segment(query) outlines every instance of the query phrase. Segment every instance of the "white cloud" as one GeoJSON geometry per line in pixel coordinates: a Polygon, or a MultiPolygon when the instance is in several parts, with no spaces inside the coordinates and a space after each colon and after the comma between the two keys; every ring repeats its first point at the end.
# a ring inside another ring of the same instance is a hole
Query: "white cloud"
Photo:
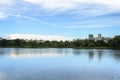
{"type": "MultiPolygon", "coordinates": [[[[0,3],[1,4],[3,4],[2,8],[3,12],[5,9],[6,13],[9,12],[13,14],[18,13],[18,14],[22,13],[33,14],[40,16],[43,12],[47,12],[47,16],[48,15],[51,14],[55,15],[61,13],[65,13],[63,12],[71,11],[67,14],[72,14],[79,15],[83,17],[100,16],[100,15],[109,14],[111,13],[120,12],[120,4],[119,6],[120,1],[119,0],[113,1],[115,0],[108,0],[110,1],[104,0],[18,0],[20,1],[14,0],[1,0],[0,3]],[[34,9],[32,10],[33,6],[34,5],[30,6],[28,5],[33,4],[34,4],[35,8],[39,8],[38,9],[34,9]],[[9,4],[13,5],[12,7],[10,6],[5,5],[7,4],[9,4]],[[33,12],[32,11],[35,10],[35,12],[39,12],[36,14],[33,12]],[[41,13],[41,8],[42,10],[42,11],[41,13]],[[30,11],[32,12],[29,12],[30,11]]],[[[43,13],[44,14],[42,15],[46,15],[46,14],[43,13]]],[[[1,11],[1,7],[0,9],[1,11]]]]}
{"type": "Polygon", "coordinates": [[[120,4],[119,6],[120,0],[108,0],[110,1],[106,0],[90,0],[99,4],[107,5],[111,7],[112,8],[116,9],[120,9],[120,4]]]}
{"type": "Polygon", "coordinates": [[[11,34],[7,36],[7,39],[23,39],[27,40],[25,39],[30,40],[46,40],[53,41],[57,41],[64,40],[62,41],[68,40],[72,40],[69,38],[61,36],[47,35],[42,35],[28,34],[11,34]]]}
{"type": "Polygon", "coordinates": [[[92,6],[92,7],[96,7],[98,5],[100,5],[108,7],[112,9],[120,9],[120,4],[119,6],[120,0],[115,0],[117,1],[112,0],[106,1],[108,0],[24,0],[24,1],[37,5],[41,6],[45,9],[50,10],[61,10],[72,9],[78,7],[76,8],[81,8],[81,4],[83,6],[87,6],[91,4],[93,5],[97,5],[96,6],[92,6]]]}
{"type": "Polygon", "coordinates": [[[14,0],[0,0],[0,5],[10,5],[14,3],[16,1],[14,0]]]}
{"type": "Polygon", "coordinates": [[[0,12],[0,19],[3,19],[7,17],[7,16],[4,12],[0,12]]]}
{"type": "MultiPolygon", "coordinates": [[[[24,0],[22,1],[28,4],[31,4],[35,6],[37,7],[35,8],[38,8],[36,12],[39,12],[37,13],[32,12],[28,14],[33,14],[37,16],[40,16],[42,14],[44,16],[53,16],[53,17],[58,15],[59,17],[59,14],[72,15],[74,15],[74,18],[84,19],[85,18],[94,17],[110,14],[120,12],[119,0],[116,1],[112,0],[107,1],[105,0],[24,0]]],[[[40,22],[45,22],[41,20],[43,19],[42,18],[37,19],[42,21],[40,22]]],[[[32,18],[37,20],[36,18],[38,17],[32,17],[32,18]]],[[[67,18],[72,20],[73,19],[69,17],[71,16],[68,17],[70,18],[67,18]]],[[[64,19],[59,22],[66,20],[64,19]]],[[[29,7],[28,9],[30,9],[29,7]]],[[[19,20],[18,22],[20,22],[19,20]]]]}
{"type": "MultiPolygon", "coordinates": [[[[23,0],[25,1],[36,5],[40,6],[44,9],[48,11],[55,10],[58,11],[63,11],[68,9],[72,9],[72,8],[76,7],[76,3],[75,5],[74,2],[70,0],[23,0]]],[[[55,11],[53,11],[53,12],[54,12],[55,11]]]]}
{"type": "MultiPolygon", "coordinates": [[[[61,25],[63,20],[65,24],[63,24],[64,25],[68,25],[65,23],[70,23],[69,21],[73,22],[78,21],[80,21],[80,19],[85,19],[86,17],[86,20],[93,17],[115,13],[119,13],[120,11],[120,4],[119,6],[120,0],[86,0],[0,0],[0,19],[3,19],[9,16],[12,16],[9,18],[11,18],[18,22],[18,23],[35,22],[41,23],[44,24],[51,26],[57,27],[61,26],[64,27],[61,25]],[[57,23],[53,24],[52,19],[50,21],[50,18],[53,18],[57,20],[55,21],[59,23],[61,24],[58,24],[57,23]],[[61,15],[66,17],[60,17],[62,16],[58,14],[63,14],[61,15]],[[45,19],[47,16],[48,18],[45,22],[45,19]],[[73,19],[74,16],[74,21],[73,19]],[[65,16],[67,15],[67,17],[65,16]],[[71,16],[72,14],[72,18],[71,16]],[[52,14],[52,17],[51,16],[52,14]]],[[[83,23],[84,25],[79,24],[81,23],[71,26],[73,25],[69,26],[70,25],[66,26],[66,27],[70,28],[89,27],[88,24],[83,21],[83,23]]],[[[106,26],[106,24],[101,25],[101,23],[96,24],[92,23],[95,21],[93,21],[90,25],[94,27],[106,26]]],[[[110,22],[114,21],[118,21],[114,19],[114,20],[113,20],[110,22]]],[[[105,23],[102,21],[101,21],[101,22],[105,23]]]]}
{"type": "MultiPolygon", "coordinates": [[[[120,4],[119,6],[120,0],[108,0],[110,1],[106,0],[18,0],[20,1],[14,0],[0,0],[0,5],[1,7],[1,3],[4,7],[9,7],[11,6],[7,6],[6,4],[10,4],[14,6],[15,7],[11,7],[12,9],[14,11],[20,13],[20,11],[18,10],[23,9],[23,11],[29,11],[32,7],[31,5],[31,8],[27,6],[29,4],[31,4],[29,3],[36,5],[34,6],[38,6],[35,8],[40,8],[41,10],[41,8],[45,11],[52,13],[57,12],[55,13],[60,12],[66,11],[65,12],[69,10],[72,11],[69,13],[75,13],[79,15],[79,14],[82,15],[86,15],[84,16],[89,15],[89,16],[94,15],[100,15],[112,13],[113,11],[117,11],[120,10],[120,4]],[[28,10],[24,10],[25,8],[26,6],[26,9],[30,9],[28,10]],[[15,6],[20,6],[18,7],[15,6]],[[14,8],[19,8],[17,9],[14,8]]],[[[15,13],[13,12],[12,12],[10,13],[15,13]]]]}

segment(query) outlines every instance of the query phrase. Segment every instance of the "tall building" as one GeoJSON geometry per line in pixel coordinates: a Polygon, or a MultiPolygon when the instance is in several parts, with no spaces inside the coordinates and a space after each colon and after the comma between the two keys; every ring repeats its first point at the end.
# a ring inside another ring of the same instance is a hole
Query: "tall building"
{"type": "Polygon", "coordinates": [[[89,40],[94,40],[94,38],[93,34],[89,34],[88,38],[89,36],[89,40]]]}
{"type": "Polygon", "coordinates": [[[102,35],[100,34],[98,34],[98,40],[102,40],[102,35]]]}
{"type": "Polygon", "coordinates": [[[4,38],[0,37],[0,41],[1,40],[4,38]]]}

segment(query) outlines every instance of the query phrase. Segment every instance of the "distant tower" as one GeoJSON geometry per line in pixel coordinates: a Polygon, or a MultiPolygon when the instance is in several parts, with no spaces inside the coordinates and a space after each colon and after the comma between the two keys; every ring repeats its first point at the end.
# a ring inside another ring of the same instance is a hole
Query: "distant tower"
{"type": "Polygon", "coordinates": [[[0,41],[1,40],[4,38],[0,37],[0,41]]]}
{"type": "Polygon", "coordinates": [[[89,36],[89,40],[94,40],[94,38],[93,34],[89,34],[88,38],[89,36]]]}
{"type": "Polygon", "coordinates": [[[98,40],[102,40],[102,35],[100,34],[98,34],[98,40]]]}

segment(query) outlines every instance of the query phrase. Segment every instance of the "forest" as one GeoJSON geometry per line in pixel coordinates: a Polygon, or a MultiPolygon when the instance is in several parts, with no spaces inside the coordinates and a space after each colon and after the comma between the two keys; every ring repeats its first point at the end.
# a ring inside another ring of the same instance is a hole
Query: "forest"
{"type": "Polygon", "coordinates": [[[3,48],[1,47],[12,48],[109,48],[120,49],[120,36],[115,36],[115,37],[106,42],[103,40],[93,41],[95,40],[90,40],[84,39],[86,40],[77,39],[70,41],[46,41],[38,40],[40,41],[36,40],[23,40],[17,39],[13,40],[1,39],[0,42],[0,47],[3,48]]]}

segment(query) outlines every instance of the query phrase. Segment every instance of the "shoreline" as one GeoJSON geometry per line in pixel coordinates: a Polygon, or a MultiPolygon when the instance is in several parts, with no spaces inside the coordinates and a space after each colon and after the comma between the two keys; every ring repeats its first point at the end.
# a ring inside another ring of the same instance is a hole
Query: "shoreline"
{"type": "Polygon", "coordinates": [[[27,48],[32,49],[30,48],[36,49],[34,48],[38,49],[42,49],[45,48],[45,49],[49,48],[50,49],[55,49],[53,48],[58,49],[56,48],[63,49],[113,49],[120,50],[120,48],[113,48],[101,47],[84,47],[86,48],[82,47],[80,48],[76,48],[66,47],[68,48],[64,47],[0,47],[1,48],[27,48]]]}

